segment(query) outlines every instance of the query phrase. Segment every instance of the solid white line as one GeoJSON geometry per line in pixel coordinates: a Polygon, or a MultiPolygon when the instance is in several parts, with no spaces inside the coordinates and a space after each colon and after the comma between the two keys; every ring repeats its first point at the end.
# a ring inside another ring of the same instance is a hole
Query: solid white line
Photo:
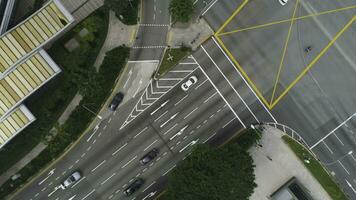
{"type": "Polygon", "coordinates": [[[139,135],[145,131],[148,127],[146,127],[143,129],[137,134],[132,138],[135,138],[139,136],[139,135]]]}
{"type": "Polygon", "coordinates": [[[165,80],[179,80],[179,81],[185,78],[161,78],[158,80],[162,80],[160,81],[165,80]]]}
{"type": "Polygon", "coordinates": [[[95,190],[94,188],[93,190],[86,195],[86,196],[81,199],[82,200],[86,199],[86,198],[92,194],[95,190]]]}
{"type": "Polygon", "coordinates": [[[102,162],[93,169],[90,171],[93,172],[103,164],[107,161],[105,160],[102,161],[102,162]]]}
{"type": "Polygon", "coordinates": [[[177,123],[173,126],[162,135],[165,135],[175,127],[178,125],[177,123]]]}
{"type": "Polygon", "coordinates": [[[173,166],[164,173],[163,174],[162,176],[164,176],[168,173],[177,166],[175,165],[173,166]]]}
{"type": "Polygon", "coordinates": [[[201,14],[201,16],[205,15],[208,10],[218,1],[216,0],[201,14]]]}
{"type": "Polygon", "coordinates": [[[277,122],[277,121],[272,114],[267,108],[265,105],[257,95],[255,92],[248,83],[245,78],[241,73],[236,67],[231,60],[226,54],[217,42],[215,38],[213,36],[212,38],[214,42],[218,47],[220,50],[228,60],[235,70],[243,80],[246,85],[247,85],[250,90],[254,95],[256,98],[267,112],[273,120],[276,124],[277,122]]]}
{"type": "Polygon", "coordinates": [[[216,131],[215,133],[208,137],[203,143],[205,143],[209,140],[216,135],[216,131]]]}
{"type": "Polygon", "coordinates": [[[353,154],[351,154],[352,159],[355,161],[356,161],[355,156],[354,158],[353,154]]]}
{"type": "Polygon", "coordinates": [[[324,141],[322,141],[323,143],[329,151],[332,155],[333,153],[333,152],[329,147],[324,141]]]}
{"type": "Polygon", "coordinates": [[[347,173],[349,176],[350,174],[349,172],[345,167],[340,161],[339,159],[338,162],[347,173]]]}
{"type": "Polygon", "coordinates": [[[172,70],[167,73],[189,73],[193,70],[172,70]]]}
{"type": "Polygon", "coordinates": [[[155,122],[158,121],[162,116],[168,113],[168,110],[166,111],[157,118],[153,121],[155,122]]]}
{"type": "Polygon", "coordinates": [[[216,92],[209,97],[202,103],[205,103],[209,101],[209,100],[217,94],[217,92],[216,92]]]}
{"type": "Polygon", "coordinates": [[[176,103],[173,105],[176,106],[177,105],[187,97],[188,97],[188,94],[186,95],[176,103]]]}
{"type": "Polygon", "coordinates": [[[234,118],[232,119],[223,126],[222,128],[224,128],[234,120],[234,118]]]}
{"type": "Polygon", "coordinates": [[[85,176],[81,178],[78,182],[74,184],[71,188],[73,188],[83,180],[86,178],[85,176]]]}
{"type": "Polygon", "coordinates": [[[124,165],[120,168],[122,169],[124,168],[129,164],[133,161],[133,160],[137,158],[137,155],[130,160],[124,165]]]}
{"type": "Polygon", "coordinates": [[[155,181],[153,181],[150,185],[145,188],[142,192],[144,192],[150,187],[157,182],[155,181]]]}
{"type": "Polygon", "coordinates": [[[159,63],[159,60],[138,60],[136,61],[128,61],[128,63],[159,63]]]}
{"type": "Polygon", "coordinates": [[[131,75],[131,73],[129,73],[129,76],[125,82],[123,88],[125,89],[127,85],[128,81],[129,82],[131,75]]]}
{"type": "Polygon", "coordinates": [[[342,145],[343,147],[344,145],[344,144],[338,136],[334,133],[334,135],[337,139],[342,145]]]}
{"type": "Polygon", "coordinates": [[[212,62],[214,65],[218,70],[224,78],[228,83],[230,86],[238,96],[239,98],[243,103],[249,111],[253,116],[258,123],[261,122],[258,119],[247,104],[236,90],[231,83],[224,74],[216,63],[208,53],[203,46],[202,44],[201,46],[203,50],[212,62]]]}
{"type": "Polygon", "coordinates": [[[186,63],[178,63],[181,65],[188,65],[197,64],[195,63],[188,62],[186,63]]]}
{"type": "Polygon", "coordinates": [[[192,111],[188,114],[182,119],[185,119],[191,115],[192,113],[198,109],[198,107],[196,107],[196,108],[192,110],[192,111]]]}
{"type": "Polygon", "coordinates": [[[206,82],[209,80],[207,79],[205,80],[194,89],[196,90],[197,89],[201,86],[206,82]]]}
{"type": "Polygon", "coordinates": [[[100,184],[102,185],[106,183],[106,182],[114,176],[117,174],[115,173],[114,173],[106,179],[100,184]]]}
{"type": "MultiPolygon", "coordinates": [[[[236,113],[232,108],[230,104],[229,104],[225,98],[220,92],[216,86],[208,76],[201,66],[200,65],[199,63],[198,65],[199,67],[203,73],[205,75],[212,85],[222,98],[236,117],[243,126],[245,129],[246,127],[244,123],[243,123],[236,113]]],[[[196,61],[194,57],[192,58],[196,61]]]]}
{"type": "Polygon", "coordinates": [[[125,143],[125,144],[115,151],[112,155],[113,156],[117,153],[129,143],[125,143]]]}
{"type": "Polygon", "coordinates": [[[330,135],[332,134],[338,129],[345,124],[350,120],[351,120],[352,117],[356,116],[356,113],[355,113],[349,117],[340,124],[326,135],[313,145],[309,148],[312,149],[325,139],[330,135]]]}
{"type": "Polygon", "coordinates": [[[156,140],[146,147],[143,151],[145,151],[149,148],[155,143],[158,141],[157,138],[156,140]]]}

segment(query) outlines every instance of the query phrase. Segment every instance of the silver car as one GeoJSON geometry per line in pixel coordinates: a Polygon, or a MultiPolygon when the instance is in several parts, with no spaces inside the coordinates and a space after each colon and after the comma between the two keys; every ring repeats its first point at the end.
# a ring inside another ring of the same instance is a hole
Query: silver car
{"type": "Polygon", "coordinates": [[[190,77],[189,77],[187,81],[181,85],[181,87],[183,91],[187,91],[191,86],[198,82],[198,80],[196,76],[192,76],[190,77]]]}
{"type": "Polygon", "coordinates": [[[66,189],[67,188],[73,184],[81,179],[81,175],[80,172],[76,171],[70,175],[66,180],[62,182],[61,187],[62,189],[66,189]]]}
{"type": "Polygon", "coordinates": [[[279,3],[283,6],[287,4],[288,0],[279,0],[279,3]]]}

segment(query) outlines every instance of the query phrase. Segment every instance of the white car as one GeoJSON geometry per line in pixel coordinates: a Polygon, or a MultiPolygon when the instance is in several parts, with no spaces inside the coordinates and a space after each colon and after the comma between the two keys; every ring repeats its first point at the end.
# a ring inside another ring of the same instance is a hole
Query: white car
{"type": "Polygon", "coordinates": [[[283,6],[287,4],[288,0],[279,0],[279,3],[283,6]]]}
{"type": "Polygon", "coordinates": [[[64,181],[63,182],[60,187],[63,189],[65,189],[72,185],[74,183],[81,179],[81,174],[77,171],[73,173],[64,181]]]}
{"type": "Polygon", "coordinates": [[[198,80],[196,76],[193,76],[189,77],[187,81],[181,85],[181,87],[183,91],[187,91],[190,87],[196,83],[197,83],[198,80]]]}

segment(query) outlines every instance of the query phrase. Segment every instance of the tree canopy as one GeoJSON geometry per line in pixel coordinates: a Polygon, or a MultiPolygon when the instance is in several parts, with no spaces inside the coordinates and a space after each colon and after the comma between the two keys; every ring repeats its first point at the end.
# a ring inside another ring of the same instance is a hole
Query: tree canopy
{"type": "Polygon", "coordinates": [[[162,200],[231,200],[248,200],[254,189],[257,186],[255,182],[253,159],[246,150],[241,147],[236,143],[232,143],[216,149],[204,144],[197,146],[190,156],[189,156],[176,167],[172,172],[169,179],[169,184],[167,192],[163,196],[162,200]]]}
{"type": "Polygon", "coordinates": [[[191,0],[171,0],[169,7],[169,9],[173,22],[182,22],[184,23],[189,22],[190,19],[194,12],[194,8],[193,1],[191,0]]]}
{"type": "Polygon", "coordinates": [[[105,0],[104,3],[105,7],[110,10],[112,10],[114,11],[116,16],[125,24],[129,25],[133,25],[137,23],[138,15],[138,5],[139,1],[137,0],[105,0]]]}

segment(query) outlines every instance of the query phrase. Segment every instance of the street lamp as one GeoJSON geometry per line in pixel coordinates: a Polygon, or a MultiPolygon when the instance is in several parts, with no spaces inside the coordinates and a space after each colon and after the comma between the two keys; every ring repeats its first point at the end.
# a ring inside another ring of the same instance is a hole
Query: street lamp
{"type": "Polygon", "coordinates": [[[348,152],[347,153],[336,160],[332,162],[328,163],[324,163],[324,165],[330,165],[334,164],[339,161],[343,159],[345,157],[352,154],[354,152],[352,150],[348,152]]]}
{"type": "Polygon", "coordinates": [[[93,114],[98,118],[101,120],[102,120],[102,116],[98,115],[94,112],[84,105],[81,106],[86,109],[88,111],[93,114]]]}

